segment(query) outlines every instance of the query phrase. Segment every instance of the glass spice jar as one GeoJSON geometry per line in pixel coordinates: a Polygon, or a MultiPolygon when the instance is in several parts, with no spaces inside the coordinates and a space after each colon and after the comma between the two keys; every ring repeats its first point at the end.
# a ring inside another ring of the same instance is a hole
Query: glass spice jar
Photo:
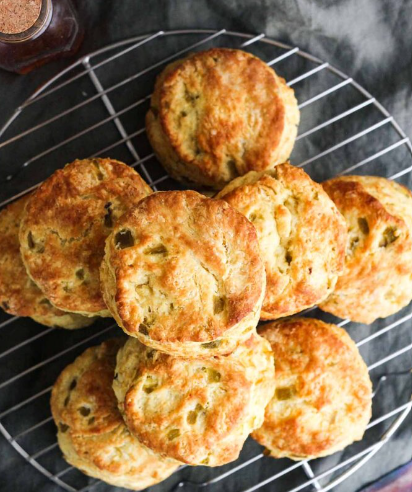
{"type": "Polygon", "coordinates": [[[73,55],[79,48],[83,39],[83,32],[75,9],[70,0],[0,0],[0,68],[23,74],[54,59],[73,55]]]}

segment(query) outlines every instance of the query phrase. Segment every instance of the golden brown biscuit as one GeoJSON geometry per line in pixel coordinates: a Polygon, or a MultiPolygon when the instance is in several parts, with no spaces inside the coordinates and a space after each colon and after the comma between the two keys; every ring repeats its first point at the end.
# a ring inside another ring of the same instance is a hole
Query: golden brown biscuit
{"type": "Polygon", "coordinates": [[[6,207],[0,213],[0,305],[7,313],[18,316],[27,316],[44,325],[73,329],[89,326],[95,320],[76,314],[68,313],[55,308],[41,291],[28,276],[20,255],[19,229],[25,206],[30,196],[26,196],[6,207]]]}
{"type": "Polygon", "coordinates": [[[337,316],[361,323],[371,323],[377,318],[383,318],[392,315],[408,304],[412,298],[412,193],[402,185],[384,178],[368,176],[343,176],[326,181],[323,186],[346,220],[348,228],[348,238],[344,271],[338,280],[336,287],[332,295],[320,305],[320,308],[337,316]]]}
{"type": "Polygon", "coordinates": [[[176,470],[178,465],[170,460],[164,460],[140,444],[137,439],[130,434],[117,407],[117,402],[112,386],[117,351],[125,341],[117,339],[105,342],[99,346],[89,348],[61,373],[52,390],[51,405],[53,417],[58,428],[58,442],[67,462],[87,474],[117,486],[140,490],[159,482],[176,470]]]}
{"type": "Polygon", "coordinates": [[[223,201],[206,198],[194,191],[171,191],[154,193],[143,200],[119,220],[106,242],[106,249],[101,271],[102,289],[106,303],[121,328],[128,334],[139,339],[142,343],[156,349],[178,355],[204,355],[209,356],[233,351],[239,342],[248,338],[255,329],[258,321],[265,288],[265,270],[260,258],[255,228],[242,215],[223,201]]]}
{"type": "Polygon", "coordinates": [[[130,338],[123,348],[118,352],[116,371],[113,387],[129,429],[144,444],[158,453],[192,465],[220,466],[236,459],[249,433],[263,423],[264,409],[274,392],[274,363],[269,344],[255,333],[231,355],[212,357],[208,359],[174,357],[144,346],[138,340],[130,338]]]}
{"type": "Polygon", "coordinates": [[[325,456],[342,449],[353,442],[361,439],[371,416],[372,387],[367,368],[361,357],[355,344],[344,330],[334,325],[327,324],[319,320],[307,318],[291,318],[269,323],[259,330],[259,334],[270,342],[276,363],[276,392],[266,408],[264,423],[261,428],[253,432],[252,437],[266,447],[271,456],[278,458],[286,457],[297,460],[325,456]]]}
{"type": "Polygon", "coordinates": [[[28,274],[57,308],[89,316],[110,316],[100,291],[99,268],[103,257],[105,240],[119,216],[151,192],[150,188],[132,168],[120,162],[109,159],[86,159],[76,161],[57,171],[39,187],[29,200],[20,230],[21,252],[28,274]]]}
{"type": "Polygon", "coordinates": [[[343,268],[347,234],[345,221],[321,186],[311,180],[303,170],[284,163],[265,173],[251,172],[230,182],[216,197],[225,200],[248,218],[254,225],[257,231],[261,255],[265,264],[267,279],[266,293],[261,312],[261,319],[273,319],[294,314],[312,306],[325,299],[332,291],[343,268]]]}
{"type": "Polygon", "coordinates": [[[299,112],[294,92],[275,71],[258,58],[244,51],[222,48],[214,48],[206,51],[193,54],[166,67],[157,80],[151,102],[151,107],[145,119],[148,137],[159,160],[173,177],[191,185],[204,185],[219,189],[232,179],[251,170],[260,171],[273,168],[277,164],[285,161],[290,155],[296,138],[299,112]]]}

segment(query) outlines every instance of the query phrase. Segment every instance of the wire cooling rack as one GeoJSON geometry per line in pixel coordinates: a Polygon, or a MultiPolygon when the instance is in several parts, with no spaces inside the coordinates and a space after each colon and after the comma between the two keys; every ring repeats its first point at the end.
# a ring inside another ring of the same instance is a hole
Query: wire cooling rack
{"type": "MultiPolygon", "coordinates": [[[[74,159],[92,156],[108,156],[125,161],[137,169],[155,190],[179,188],[156,161],[145,136],[144,119],[155,77],[167,63],[190,52],[216,46],[240,48],[258,55],[283,76],[295,90],[301,112],[300,131],[292,157],[292,163],[302,167],[316,180],[321,181],[336,174],[355,173],[382,175],[411,186],[412,148],[406,135],[382,105],[354,80],[330,65],[294,47],[257,35],[211,30],[164,31],[137,37],[111,45],[82,58],[46,83],[18,108],[0,131],[0,207],[32,190],[53,171],[74,159]]],[[[320,490],[325,492],[336,487],[373,457],[389,440],[407,417],[411,409],[410,369],[412,365],[411,306],[396,315],[368,326],[342,321],[313,308],[310,314],[346,327],[357,343],[368,365],[374,385],[373,417],[363,441],[353,445],[343,452],[321,460],[294,462],[264,457],[260,446],[249,438],[237,462],[220,468],[184,467],[155,489],[165,491],[174,489],[193,490],[197,489],[238,491],[273,490],[274,483],[278,492],[296,492],[300,490],[320,490]]],[[[110,486],[85,476],[64,462],[58,448],[48,402],[52,384],[61,370],[87,347],[120,332],[110,320],[101,320],[90,328],[73,332],[43,327],[26,318],[11,317],[1,313],[0,318],[0,362],[2,366],[0,385],[0,432],[23,457],[48,478],[69,492],[78,492],[110,490],[110,486]]]]}

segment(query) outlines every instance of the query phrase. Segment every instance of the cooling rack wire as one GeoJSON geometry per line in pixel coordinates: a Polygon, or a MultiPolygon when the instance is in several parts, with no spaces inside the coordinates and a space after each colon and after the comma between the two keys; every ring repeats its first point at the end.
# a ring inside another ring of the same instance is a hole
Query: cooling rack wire
{"type": "MultiPolygon", "coordinates": [[[[190,52],[214,46],[226,46],[243,49],[257,54],[282,75],[297,94],[302,121],[291,163],[306,169],[313,178],[320,181],[333,175],[360,172],[385,176],[411,186],[412,146],[406,135],[386,109],[359,84],[336,68],[299,49],[267,38],[264,34],[254,35],[223,31],[206,30],[162,31],[113,44],[82,58],[52,78],[23,103],[0,130],[1,169],[6,170],[0,190],[1,207],[35,189],[40,175],[44,178],[55,169],[77,157],[108,156],[121,159],[138,169],[154,190],[171,189],[180,186],[166,175],[155,159],[145,138],[144,117],[155,75],[168,63],[190,52]],[[387,161],[397,171],[387,175],[387,161]],[[61,140],[57,135],[62,132],[67,137],[61,140]],[[91,122],[85,112],[95,118],[91,122]]],[[[368,327],[356,326],[348,320],[340,321],[313,308],[304,313],[331,320],[349,330],[367,361],[374,384],[374,413],[364,440],[330,459],[295,461],[266,459],[257,444],[249,443],[238,461],[228,466],[209,470],[204,481],[192,481],[185,474],[189,467],[183,467],[168,480],[169,489],[196,490],[200,488],[215,491],[243,472],[239,492],[267,490],[276,482],[278,492],[297,492],[301,490],[327,491],[333,489],[364,465],[385,445],[406,419],[411,409],[410,369],[412,365],[412,343],[400,343],[400,331],[411,327],[412,309],[408,306],[398,314],[368,327]],[[407,381],[393,398],[391,409],[386,407],[378,399],[392,390],[394,381],[407,381]],[[254,472],[257,465],[267,460],[263,474],[254,472]],[[373,356],[378,349],[388,354],[374,361],[373,356]],[[295,473],[292,487],[288,486],[288,478],[295,473]]],[[[69,492],[110,490],[105,483],[86,477],[62,460],[58,447],[48,401],[53,382],[63,367],[88,346],[119,333],[115,324],[102,320],[93,328],[71,333],[51,328],[44,329],[29,320],[4,315],[0,320],[0,362],[5,368],[6,378],[0,382],[0,431],[12,446],[41,473],[69,492]]]]}

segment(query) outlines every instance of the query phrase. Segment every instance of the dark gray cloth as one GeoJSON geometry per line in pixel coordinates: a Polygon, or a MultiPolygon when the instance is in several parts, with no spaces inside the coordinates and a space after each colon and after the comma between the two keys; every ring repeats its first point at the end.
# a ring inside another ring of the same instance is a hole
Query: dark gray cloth
{"type": "MultiPolygon", "coordinates": [[[[127,0],[99,1],[83,0],[80,6],[81,16],[86,29],[85,40],[78,56],[126,38],[160,30],[200,28],[221,29],[258,34],[264,32],[268,36],[300,48],[330,63],[350,75],[380,101],[395,118],[408,136],[412,135],[411,77],[412,73],[412,0],[397,1],[385,0],[263,0],[259,1],[235,0],[153,0],[149,1],[127,0]]],[[[384,448],[358,472],[336,489],[340,492],[352,492],[412,458],[412,420],[409,416],[401,428],[384,448]]],[[[28,463],[0,436],[0,492],[31,491],[54,492],[61,490],[28,463]]],[[[12,113],[36,88],[72,61],[65,60],[47,65],[24,77],[0,71],[0,127],[12,113]]],[[[232,480],[225,480],[205,490],[241,491],[272,475],[286,463],[266,458],[245,468],[232,480]]],[[[400,403],[407,403],[411,393],[411,376],[389,377],[382,386],[374,405],[375,415],[381,415],[400,403]]],[[[332,169],[339,170],[354,162],[352,152],[359,152],[370,145],[379,149],[379,139],[388,140],[386,135],[377,133],[351,147],[322,160],[322,167],[313,168],[313,178],[324,179],[332,169]]],[[[362,352],[368,363],[378,360],[394,350],[410,344],[412,323],[408,322],[378,340],[373,347],[362,352]]],[[[307,130],[339,112],[339,101],[324,99],[315,112],[305,113],[301,129],[307,130]]],[[[300,142],[294,153],[294,162],[300,162],[329,147],[329,134],[320,132],[307,145],[300,142]]],[[[26,357],[35,363],[44,352],[49,356],[51,343],[61,344],[64,336],[82,339],[85,335],[61,333],[51,341],[42,340],[29,351],[14,353],[13,357],[26,357]]],[[[412,166],[410,154],[389,154],[383,163],[366,169],[373,173],[375,168],[383,175],[390,175],[402,168],[403,159],[412,166]]],[[[356,324],[348,328],[350,333],[357,341],[411,311],[409,307],[397,316],[381,321],[371,328],[356,324]]],[[[0,151],[0,176],[16,170],[25,149],[16,148],[16,156],[0,151]]],[[[411,353],[372,373],[375,385],[384,372],[403,371],[412,367],[411,353]]],[[[299,470],[262,490],[286,491],[304,481],[305,475],[299,470]]],[[[42,179],[57,165],[46,160],[32,169],[29,177],[21,179],[25,187],[42,179]]],[[[220,471],[201,468],[186,468],[178,477],[198,483],[208,477],[216,476],[220,471]]],[[[362,113],[361,122],[358,115],[340,126],[352,134],[365,128],[361,123],[377,122],[376,115],[362,113]]],[[[57,373],[42,372],[38,377],[22,383],[32,385],[32,393],[52,383],[57,373]]],[[[35,408],[38,414],[22,416],[35,422],[47,417],[47,396],[35,408]]],[[[0,361],[0,383],[14,374],[6,358],[0,361]]],[[[262,451],[255,443],[249,440],[241,456],[246,459],[262,451]]],[[[12,329],[33,336],[38,328],[28,322],[12,329]]],[[[300,101],[313,97],[309,86],[303,84],[297,93],[300,101]]],[[[0,334],[0,345],[9,348],[11,341],[7,326],[0,334]]],[[[162,54],[143,50],[138,53],[144,60],[161,59],[162,54]]],[[[152,490],[166,492],[178,481],[177,476],[152,490]]],[[[337,463],[337,457],[314,466],[320,472],[337,463]]],[[[0,198],[9,197],[11,188],[0,182],[0,198]]],[[[35,449],[39,433],[34,433],[26,445],[35,449]]],[[[12,422],[13,416],[4,424],[24,429],[24,422],[12,422]]],[[[382,426],[367,441],[371,445],[386,427],[382,426]]],[[[11,389],[7,397],[14,402],[22,400],[11,389]]],[[[61,360],[60,369],[73,359],[73,353],[61,360]]],[[[123,91],[121,97],[133,102],[134,95],[123,91]]],[[[67,122],[68,136],[77,130],[67,122]]],[[[53,134],[56,144],[66,135],[53,134]]],[[[101,77],[110,79],[113,74],[102,72],[101,77]]],[[[334,136],[333,142],[345,139],[343,132],[338,139],[334,136]]],[[[149,48],[155,50],[165,46],[160,44],[149,48]]],[[[410,177],[402,181],[411,186],[410,177]]],[[[192,485],[181,490],[196,490],[192,485]]],[[[134,125],[127,118],[124,125],[134,125]]],[[[4,399],[0,407],[8,408],[4,399]]],[[[85,97],[92,94],[85,88],[85,97]]],[[[109,489],[97,486],[96,491],[109,489]]],[[[263,49],[261,56],[268,55],[263,49]]]]}

